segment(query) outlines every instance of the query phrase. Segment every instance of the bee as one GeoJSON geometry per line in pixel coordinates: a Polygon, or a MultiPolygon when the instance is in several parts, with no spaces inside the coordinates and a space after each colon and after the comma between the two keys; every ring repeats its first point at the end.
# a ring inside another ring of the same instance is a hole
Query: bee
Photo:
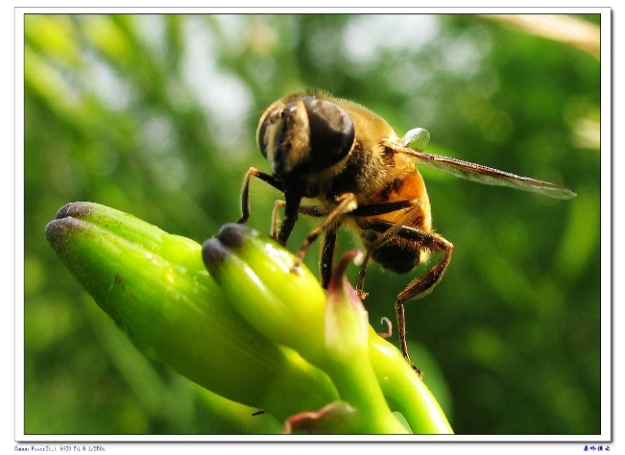
{"type": "Polygon", "coordinates": [[[404,357],[420,376],[420,371],[410,359],[407,343],[404,306],[407,301],[424,297],[439,283],[451,260],[453,244],[432,230],[431,208],[424,181],[416,164],[489,185],[507,186],[560,199],[576,197],[575,193],[566,188],[547,182],[520,176],[454,158],[427,154],[422,150],[429,139],[429,133],[422,129],[410,130],[402,139],[384,119],[361,105],[318,92],[290,94],[272,103],[260,118],[256,136],[258,147],[271,166],[271,175],[251,167],[245,176],[241,194],[242,216],[238,223],[245,223],[250,217],[249,190],[251,177],[259,178],[284,194],[284,200],[277,201],[274,208],[271,234],[282,246],[286,244],[300,214],[323,218],[322,222],[307,235],[297,252],[296,267],[301,263],[311,243],[323,234],[320,265],[321,284],[327,289],[331,277],[338,228],[343,225],[354,231],[363,243],[366,252],[355,289],[364,297],[364,279],[368,261],[373,260],[390,271],[400,274],[410,273],[417,265],[427,262],[432,253],[441,255],[440,259],[422,275],[412,280],[396,299],[395,308],[400,346],[404,357]],[[279,211],[284,207],[284,218],[279,228],[279,211]],[[315,201],[312,205],[302,203],[303,199],[315,201]],[[419,146],[411,148],[407,145],[417,142],[419,146]]]}

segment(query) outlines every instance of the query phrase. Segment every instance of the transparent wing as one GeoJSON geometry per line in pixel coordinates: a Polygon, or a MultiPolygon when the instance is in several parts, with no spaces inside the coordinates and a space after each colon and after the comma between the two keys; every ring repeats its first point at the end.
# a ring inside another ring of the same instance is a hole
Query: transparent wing
{"type": "Polygon", "coordinates": [[[569,199],[576,197],[576,193],[564,187],[551,183],[527,177],[520,176],[485,166],[449,157],[434,155],[416,151],[406,147],[399,147],[395,146],[396,151],[400,153],[404,153],[414,157],[420,161],[416,164],[422,165],[428,168],[444,172],[458,177],[488,185],[502,186],[514,188],[519,190],[538,193],[550,197],[558,199],[569,199]]]}

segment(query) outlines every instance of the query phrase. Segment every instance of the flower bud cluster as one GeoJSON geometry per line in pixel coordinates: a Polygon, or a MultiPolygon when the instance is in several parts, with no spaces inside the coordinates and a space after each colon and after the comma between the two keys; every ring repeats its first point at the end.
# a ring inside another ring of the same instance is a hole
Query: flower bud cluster
{"type": "Polygon", "coordinates": [[[73,203],[64,206],[46,228],[46,234],[52,247],[85,288],[143,353],[170,366],[181,374],[227,399],[264,410],[285,423],[285,432],[302,431],[313,433],[451,433],[451,428],[433,396],[395,348],[377,335],[368,323],[367,314],[359,298],[344,276],[344,270],[357,253],[351,251],[339,262],[326,293],[305,266],[296,266],[294,256],[269,238],[243,225],[226,225],[202,246],[186,238],[169,234],[130,215],[94,203],[73,203]],[[400,411],[410,427],[403,426],[392,411],[400,411]]]}

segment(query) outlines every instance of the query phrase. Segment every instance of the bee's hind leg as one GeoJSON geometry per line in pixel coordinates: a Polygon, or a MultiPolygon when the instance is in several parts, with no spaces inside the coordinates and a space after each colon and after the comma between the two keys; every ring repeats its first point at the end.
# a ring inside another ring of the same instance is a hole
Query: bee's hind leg
{"type": "Polygon", "coordinates": [[[407,301],[421,298],[429,294],[440,281],[450,262],[453,249],[453,245],[441,236],[431,233],[425,232],[410,228],[406,228],[398,231],[398,236],[408,242],[416,242],[420,249],[424,249],[434,253],[440,252],[444,253],[443,257],[431,268],[423,275],[413,280],[409,284],[398,296],[395,305],[395,309],[397,318],[398,330],[401,351],[405,358],[416,372],[421,376],[421,372],[410,359],[406,338],[406,330],[405,311],[404,306],[407,301]]]}

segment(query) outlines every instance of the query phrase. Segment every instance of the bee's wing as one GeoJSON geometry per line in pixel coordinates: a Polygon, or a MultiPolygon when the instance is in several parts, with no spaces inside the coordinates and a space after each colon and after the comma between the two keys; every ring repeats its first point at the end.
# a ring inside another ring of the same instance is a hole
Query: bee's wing
{"type": "Polygon", "coordinates": [[[527,177],[520,176],[485,166],[449,157],[434,155],[416,151],[406,147],[400,147],[394,146],[397,152],[410,155],[420,160],[417,164],[422,165],[428,168],[444,172],[458,177],[488,185],[505,186],[525,191],[538,193],[550,197],[560,199],[569,199],[575,197],[576,193],[564,187],[551,183],[527,177]]]}

